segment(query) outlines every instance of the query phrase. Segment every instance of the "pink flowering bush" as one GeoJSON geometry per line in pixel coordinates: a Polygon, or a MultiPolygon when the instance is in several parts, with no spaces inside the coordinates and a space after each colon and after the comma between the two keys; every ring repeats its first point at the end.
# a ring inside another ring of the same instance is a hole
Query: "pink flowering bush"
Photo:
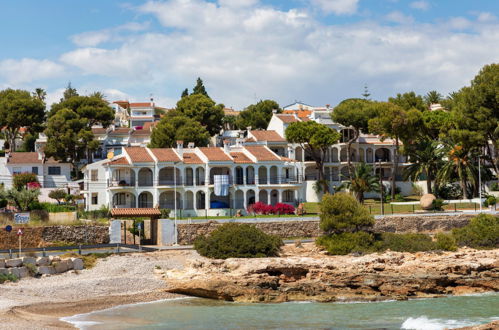
{"type": "Polygon", "coordinates": [[[294,214],[295,210],[295,208],[291,205],[282,203],[278,203],[274,206],[266,204],[262,202],[258,202],[248,206],[248,210],[247,208],[248,213],[252,213],[260,215],[279,214],[294,214]]]}
{"type": "Polygon", "coordinates": [[[295,210],[295,208],[291,205],[283,203],[278,203],[273,207],[274,209],[273,215],[274,214],[294,214],[295,210]]]}

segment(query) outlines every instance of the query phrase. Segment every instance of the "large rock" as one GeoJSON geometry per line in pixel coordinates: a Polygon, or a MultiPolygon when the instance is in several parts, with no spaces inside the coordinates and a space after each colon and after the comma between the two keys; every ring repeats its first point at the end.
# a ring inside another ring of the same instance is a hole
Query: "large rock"
{"type": "Polygon", "coordinates": [[[82,259],[78,258],[71,258],[71,260],[73,263],[73,269],[76,270],[83,270],[84,268],[84,264],[82,259]]]}
{"type": "Polygon", "coordinates": [[[38,257],[36,261],[36,265],[39,266],[47,266],[51,263],[50,262],[48,257],[38,257]]]}
{"type": "Polygon", "coordinates": [[[65,260],[60,260],[62,261],[54,262],[52,264],[55,269],[56,273],[63,273],[69,270],[67,261],[65,260]]]}
{"type": "Polygon", "coordinates": [[[20,266],[24,263],[23,262],[21,258],[17,258],[15,259],[7,259],[5,262],[7,268],[19,267],[20,266]]]}
{"type": "Polygon", "coordinates": [[[36,264],[36,258],[32,257],[23,257],[22,260],[23,261],[23,265],[31,264],[34,265],[36,264]]]}
{"type": "Polygon", "coordinates": [[[0,259],[0,268],[5,268],[5,259],[0,259]]]}
{"type": "Polygon", "coordinates": [[[499,250],[478,251],[469,249],[456,252],[407,253],[389,252],[358,257],[350,256],[324,256],[240,259],[214,260],[204,259],[198,260],[182,269],[169,270],[164,273],[169,292],[230,301],[253,302],[315,301],[320,302],[343,301],[371,301],[391,299],[406,299],[410,297],[436,297],[450,294],[477,293],[499,291],[499,250]]]}
{"type": "Polygon", "coordinates": [[[5,268],[0,268],[0,275],[8,275],[9,273],[9,269],[5,268]]]}
{"type": "Polygon", "coordinates": [[[30,272],[29,272],[28,268],[23,266],[24,267],[21,267],[17,268],[19,272],[19,274],[18,278],[25,278],[30,276],[30,272]]]}
{"type": "Polygon", "coordinates": [[[429,210],[433,209],[433,201],[437,199],[436,198],[433,194],[426,194],[422,196],[420,200],[420,205],[423,210],[429,210]]]}
{"type": "Polygon", "coordinates": [[[54,267],[52,266],[40,266],[38,267],[37,268],[37,273],[43,275],[51,275],[56,273],[56,271],[54,267]]]}

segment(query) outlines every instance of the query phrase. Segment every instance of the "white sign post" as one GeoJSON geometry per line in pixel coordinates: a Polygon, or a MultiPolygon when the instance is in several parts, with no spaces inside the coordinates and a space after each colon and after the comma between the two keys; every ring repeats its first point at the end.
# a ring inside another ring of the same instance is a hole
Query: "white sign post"
{"type": "Polygon", "coordinates": [[[19,256],[17,257],[21,257],[21,256],[22,250],[21,252],[22,241],[23,229],[21,228],[19,228],[17,232],[19,245],[19,256]]]}
{"type": "Polygon", "coordinates": [[[17,224],[25,224],[29,223],[30,219],[30,214],[29,212],[26,212],[22,213],[15,213],[14,216],[14,223],[17,224]]]}

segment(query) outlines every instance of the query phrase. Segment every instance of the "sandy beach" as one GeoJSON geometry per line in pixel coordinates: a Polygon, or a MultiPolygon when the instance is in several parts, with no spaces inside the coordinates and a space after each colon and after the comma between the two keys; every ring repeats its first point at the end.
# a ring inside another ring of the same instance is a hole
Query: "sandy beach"
{"type": "Polygon", "coordinates": [[[61,317],[90,312],[119,305],[151,301],[180,296],[165,292],[165,281],[154,271],[159,267],[164,270],[171,269],[181,269],[187,260],[198,255],[191,251],[167,251],[151,253],[115,255],[99,260],[94,268],[82,271],[77,273],[73,272],[42,278],[29,278],[13,283],[5,283],[0,286],[0,329],[40,329],[73,328],[70,323],[59,321],[61,317]]]}

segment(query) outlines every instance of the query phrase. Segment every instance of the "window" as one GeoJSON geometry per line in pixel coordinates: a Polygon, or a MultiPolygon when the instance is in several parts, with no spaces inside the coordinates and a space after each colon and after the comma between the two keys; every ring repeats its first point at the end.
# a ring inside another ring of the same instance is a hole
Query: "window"
{"type": "Polygon", "coordinates": [[[22,168],[18,167],[14,167],[13,170],[13,174],[16,175],[14,174],[18,174],[22,173],[22,168]]]}
{"type": "Polygon", "coordinates": [[[51,166],[53,167],[48,167],[48,174],[51,175],[61,175],[61,168],[59,167],[51,166]]]}
{"type": "Polygon", "coordinates": [[[96,193],[92,193],[92,205],[97,205],[98,203],[98,194],[96,193]]]}
{"type": "Polygon", "coordinates": [[[32,167],[32,171],[30,171],[34,174],[38,175],[38,167],[32,167]]]}
{"type": "Polygon", "coordinates": [[[91,170],[91,181],[94,182],[98,181],[98,170],[91,170]]]}

